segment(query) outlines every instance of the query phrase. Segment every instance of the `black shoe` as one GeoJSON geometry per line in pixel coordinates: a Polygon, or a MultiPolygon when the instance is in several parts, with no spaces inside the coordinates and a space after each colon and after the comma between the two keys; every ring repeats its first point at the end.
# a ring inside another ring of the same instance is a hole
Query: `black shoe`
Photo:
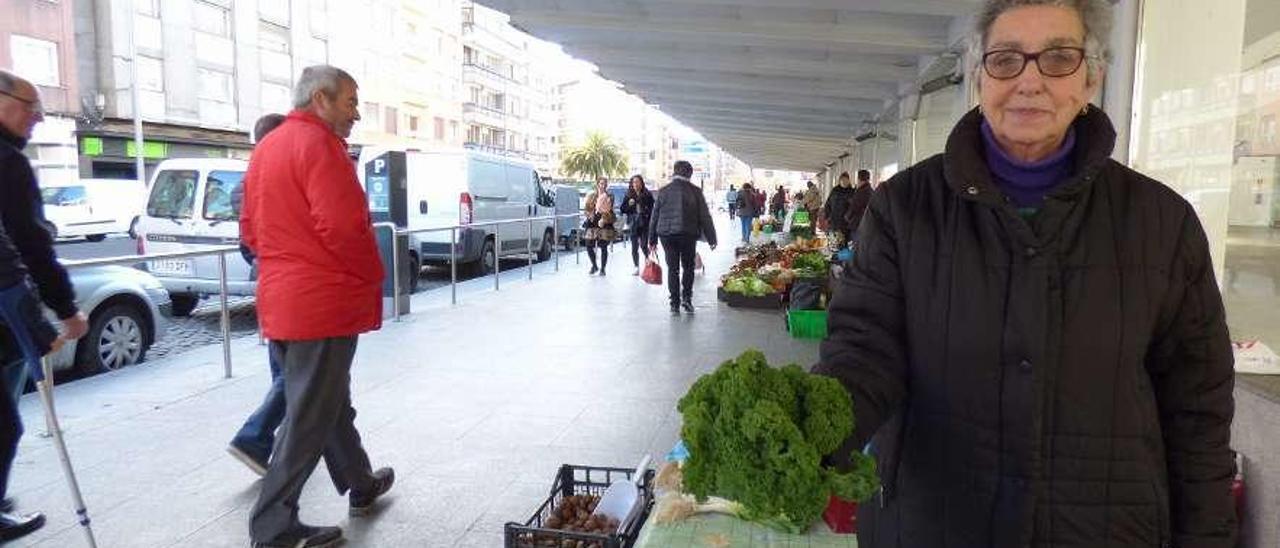
{"type": "Polygon", "coordinates": [[[45,518],[43,514],[39,513],[35,513],[27,515],[20,515],[5,512],[7,513],[0,513],[0,541],[11,541],[25,536],[38,530],[44,526],[45,522],[45,518]]]}
{"type": "Polygon", "coordinates": [[[376,499],[387,493],[394,483],[395,477],[393,468],[386,467],[373,472],[374,480],[371,491],[366,493],[358,493],[353,490],[349,496],[349,515],[353,517],[362,517],[368,515],[376,499]]]}
{"type": "Polygon", "coordinates": [[[606,274],[606,272],[604,268],[601,268],[599,271],[599,275],[601,276],[605,276],[606,274]]]}
{"type": "Polygon", "coordinates": [[[318,527],[299,524],[297,528],[280,535],[269,542],[253,542],[253,548],[326,548],[337,546],[343,539],[343,531],[338,527],[318,527]]]}
{"type": "Polygon", "coordinates": [[[261,459],[254,455],[248,450],[232,442],[226,449],[228,453],[239,461],[260,477],[264,477],[267,473],[268,463],[267,459],[261,459]]]}
{"type": "Polygon", "coordinates": [[[594,266],[592,266],[591,271],[590,269],[589,275],[594,275],[599,271],[598,267],[594,266]]]}
{"type": "Polygon", "coordinates": [[[673,305],[670,305],[670,312],[672,316],[680,316],[680,310],[679,305],[675,304],[671,304],[673,305]]]}
{"type": "Polygon", "coordinates": [[[694,307],[690,301],[684,301],[681,306],[685,312],[691,315],[695,314],[695,310],[694,307]]]}
{"type": "Polygon", "coordinates": [[[12,498],[5,498],[2,500],[0,500],[0,513],[9,513],[13,511],[14,507],[14,502],[12,498]]]}

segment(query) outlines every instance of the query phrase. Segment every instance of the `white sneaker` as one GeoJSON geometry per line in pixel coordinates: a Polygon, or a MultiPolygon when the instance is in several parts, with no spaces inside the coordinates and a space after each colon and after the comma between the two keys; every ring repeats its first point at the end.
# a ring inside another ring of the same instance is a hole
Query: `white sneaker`
{"type": "Polygon", "coordinates": [[[633,271],[633,276],[639,276],[640,274],[640,268],[639,270],[638,268],[633,271]]]}

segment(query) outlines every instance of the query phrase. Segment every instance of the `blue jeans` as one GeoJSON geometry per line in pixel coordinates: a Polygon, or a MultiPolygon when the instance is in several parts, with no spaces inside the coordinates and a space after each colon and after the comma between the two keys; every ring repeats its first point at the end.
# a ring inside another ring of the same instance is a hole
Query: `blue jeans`
{"type": "Polygon", "coordinates": [[[284,393],[284,378],[279,364],[272,353],[269,359],[272,382],[266,397],[258,409],[249,417],[230,443],[263,463],[269,461],[275,441],[275,434],[286,415],[286,401],[284,393]]]}
{"type": "Polygon", "coordinates": [[[21,418],[18,411],[18,402],[27,381],[27,364],[23,359],[5,364],[1,363],[3,383],[3,394],[0,394],[0,499],[6,497],[9,478],[19,442],[24,430],[21,418]]]}
{"type": "Polygon", "coordinates": [[[742,236],[742,239],[744,243],[749,241],[752,229],[752,224],[755,218],[754,217],[740,216],[742,236]]]}

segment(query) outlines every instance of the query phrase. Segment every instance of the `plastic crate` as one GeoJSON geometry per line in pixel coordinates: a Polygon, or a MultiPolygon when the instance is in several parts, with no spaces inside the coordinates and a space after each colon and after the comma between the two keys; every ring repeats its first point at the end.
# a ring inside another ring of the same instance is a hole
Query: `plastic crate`
{"type": "Polygon", "coordinates": [[[824,339],[827,335],[827,323],[828,313],[824,310],[789,310],[787,316],[788,330],[794,338],[805,339],[824,339]]]}
{"type": "Polygon", "coordinates": [[[642,507],[639,517],[620,533],[609,535],[573,532],[544,528],[543,525],[564,498],[573,495],[602,495],[615,480],[622,479],[631,479],[635,469],[594,467],[564,464],[560,467],[548,497],[537,509],[531,517],[523,523],[509,522],[504,527],[504,548],[540,548],[544,546],[562,547],[565,540],[582,541],[584,546],[597,546],[601,548],[629,548],[633,545],[653,506],[652,483],[655,471],[647,470],[639,488],[642,507]]]}

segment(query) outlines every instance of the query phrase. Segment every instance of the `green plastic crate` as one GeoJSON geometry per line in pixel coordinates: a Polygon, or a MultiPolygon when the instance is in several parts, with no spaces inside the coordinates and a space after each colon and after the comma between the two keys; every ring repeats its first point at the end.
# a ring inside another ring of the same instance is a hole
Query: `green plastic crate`
{"type": "Polygon", "coordinates": [[[787,321],[788,330],[793,337],[801,339],[824,339],[827,335],[827,324],[828,314],[826,310],[788,310],[787,321]]]}
{"type": "Polygon", "coordinates": [[[805,225],[810,224],[811,219],[809,213],[804,210],[798,210],[795,214],[792,220],[793,224],[803,224],[805,225]]]}

